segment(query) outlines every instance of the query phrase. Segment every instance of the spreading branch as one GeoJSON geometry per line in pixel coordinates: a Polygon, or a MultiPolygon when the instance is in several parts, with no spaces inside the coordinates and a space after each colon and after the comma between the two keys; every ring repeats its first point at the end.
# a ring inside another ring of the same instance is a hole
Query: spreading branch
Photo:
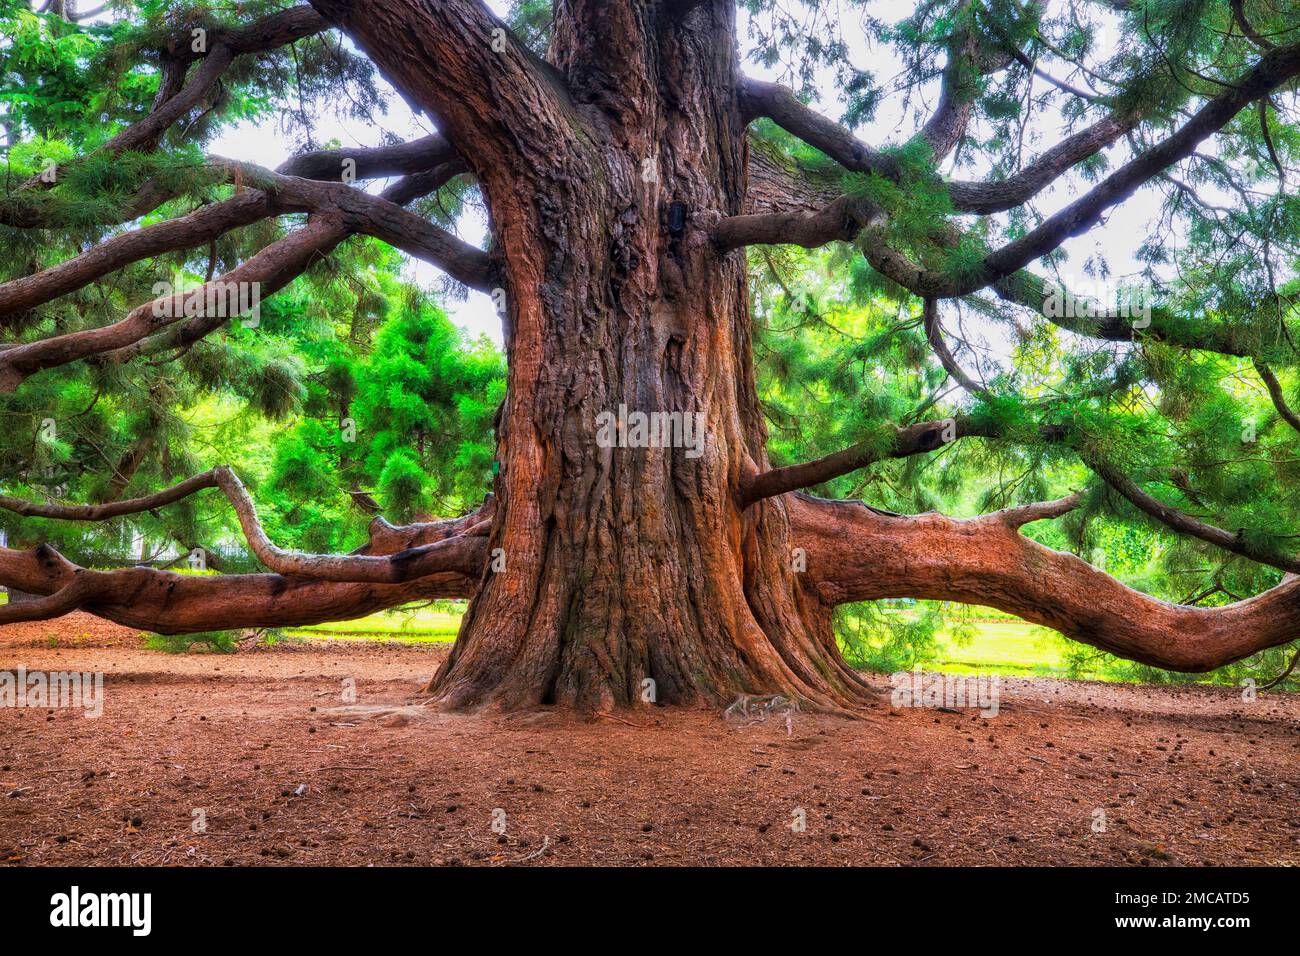
{"type": "Polygon", "coordinates": [[[280,549],[266,536],[251,498],[231,468],[220,466],[151,495],[98,505],[67,505],[31,502],[0,495],[0,507],[24,516],[74,521],[101,521],[165,507],[207,488],[220,489],[233,507],[251,550],[273,575],[236,575],[194,579],[142,567],[100,573],[77,567],[46,544],[27,552],[0,548],[0,583],[46,597],[0,608],[0,624],[49,618],[83,608],[117,621],[170,634],[201,630],[201,608],[211,614],[216,604],[227,627],[254,624],[268,626],[355,617],[422,597],[468,595],[486,567],[487,536],[494,507],[492,499],[477,511],[462,518],[397,528],[379,518],[372,522],[369,544],[351,555],[316,555],[280,549]],[[168,598],[183,584],[198,607],[173,606],[168,598]],[[326,602],[318,608],[297,606],[309,595],[326,602]],[[252,607],[232,604],[242,596],[254,601],[252,607]]]}
{"type": "MultiPolygon", "coordinates": [[[[35,372],[98,355],[109,355],[119,362],[140,353],[132,347],[184,319],[181,331],[168,342],[190,344],[230,320],[224,309],[206,310],[206,303],[228,288],[258,284],[261,296],[274,294],[351,234],[371,235],[439,267],[471,288],[486,292],[492,287],[490,261],[487,254],[398,205],[446,181],[457,167],[447,165],[401,181],[377,197],[346,185],[282,175],[253,165],[219,160],[261,187],[249,198],[237,197],[200,216],[198,228],[214,235],[246,218],[251,221],[264,213],[312,211],[306,226],[269,245],[227,273],[192,290],[159,297],[133,309],[126,317],[109,325],[11,346],[0,351],[0,391],[12,391],[35,372]]],[[[117,258],[138,259],[140,245],[181,242],[196,229],[192,219],[188,225],[166,229],[150,227],[99,247],[99,256],[85,255],[52,276],[42,273],[29,285],[19,287],[16,296],[87,281],[90,274],[105,269],[117,258]]],[[[4,286],[0,286],[0,302],[4,302],[4,286]]]]}
{"type": "Polygon", "coordinates": [[[1077,496],[961,521],[933,513],[912,517],[882,515],[855,502],[833,502],[798,494],[789,500],[793,540],[807,551],[807,576],[814,591],[828,604],[906,597],[959,602],[990,607],[1054,629],[1072,639],[1151,666],[1192,673],[1206,672],[1295,639],[1300,630],[1300,576],[1248,600],[1215,609],[1175,605],[1143,595],[1071,554],[1054,551],[1017,533],[1024,522],[1060,516],[1078,504],[1077,496]]]}
{"type": "MultiPolygon", "coordinates": [[[[1300,43],[1270,50],[1256,65],[1200,108],[1178,131],[1145,150],[1072,203],[1020,237],[987,254],[981,262],[956,275],[920,266],[888,244],[887,231],[874,208],[861,223],[861,245],[873,267],[911,292],[922,297],[949,298],[967,295],[1012,276],[1036,259],[1055,251],[1065,240],[1090,230],[1111,207],[1127,199],[1143,184],[1194,153],[1198,145],[1229,122],[1245,105],[1265,96],[1300,73],[1300,43]]],[[[887,157],[869,153],[842,127],[771,91],[747,82],[744,88],[747,103],[756,97],[783,117],[795,116],[794,135],[801,135],[847,167],[899,178],[887,157]],[[751,85],[760,92],[750,94],[751,85]]],[[[830,207],[809,217],[792,219],[786,214],[766,225],[754,221],[754,216],[724,219],[715,227],[721,248],[730,248],[751,236],[755,242],[792,242],[809,247],[842,238],[845,228],[841,218],[829,213],[830,207]]]]}

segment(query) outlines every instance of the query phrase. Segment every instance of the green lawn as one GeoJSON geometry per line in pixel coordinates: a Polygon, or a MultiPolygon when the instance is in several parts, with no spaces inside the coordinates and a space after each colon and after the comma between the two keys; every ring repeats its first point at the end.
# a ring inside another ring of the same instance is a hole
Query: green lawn
{"type": "MultiPolygon", "coordinates": [[[[960,646],[955,642],[944,642],[939,659],[925,666],[960,673],[996,673],[1018,675],[1050,674],[1062,670],[1061,647],[1050,631],[1025,622],[1010,620],[975,623],[972,641],[960,646]]],[[[356,620],[328,623],[289,631],[294,635],[337,638],[398,640],[413,643],[454,642],[461,614],[424,608],[416,611],[387,611],[356,620]]]]}
{"type": "Polygon", "coordinates": [[[290,635],[337,638],[396,640],[413,643],[454,642],[462,614],[421,608],[413,611],[393,610],[378,613],[355,620],[326,623],[289,631],[290,635]]]}
{"type": "Polygon", "coordinates": [[[974,634],[970,642],[960,646],[952,641],[941,641],[942,651],[938,660],[927,666],[956,673],[995,673],[1022,676],[1059,674],[1065,672],[1061,641],[1055,632],[1027,622],[1013,620],[980,622],[973,624],[974,634]]]}

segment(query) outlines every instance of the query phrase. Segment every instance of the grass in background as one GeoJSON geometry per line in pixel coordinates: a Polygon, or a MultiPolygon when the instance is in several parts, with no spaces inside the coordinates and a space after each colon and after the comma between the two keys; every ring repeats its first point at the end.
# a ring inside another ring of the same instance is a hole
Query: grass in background
{"type": "Polygon", "coordinates": [[[409,609],[393,609],[354,620],[325,623],[308,627],[291,629],[288,633],[293,636],[351,639],[393,640],[411,643],[445,643],[454,641],[464,612],[464,603],[437,602],[433,605],[409,609]]]}
{"type": "Polygon", "coordinates": [[[939,636],[936,658],[925,666],[955,673],[994,673],[1019,676],[1066,676],[1070,669],[1061,638],[1050,630],[1021,620],[973,621],[969,626],[969,636],[961,641],[951,640],[945,632],[939,636]]]}
{"type": "MultiPolygon", "coordinates": [[[[1020,675],[1066,674],[1068,666],[1061,640],[1051,631],[1007,616],[1005,620],[979,621],[964,626],[960,640],[945,633],[938,638],[933,657],[926,660],[923,666],[960,673],[989,672],[1020,675]]],[[[463,604],[448,607],[446,602],[439,602],[437,606],[384,611],[362,618],[292,629],[287,633],[298,636],[358,639],[395,640],[410,643],[454,642],[464,610],[463,604]]]]}

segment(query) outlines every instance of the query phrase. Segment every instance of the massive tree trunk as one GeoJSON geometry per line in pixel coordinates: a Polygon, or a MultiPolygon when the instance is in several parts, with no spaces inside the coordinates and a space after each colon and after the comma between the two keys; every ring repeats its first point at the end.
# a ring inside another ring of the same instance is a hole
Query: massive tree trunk
{"type": "Polygon", "coordinates": [[[778,500],[743,509],[743,481],[765,467],[766,437],[754,384],[744,255],[718,252],[709,238],[719,217],[739,214],[745,193],[745,124],[738,108],[731,4],[718,4],[692,17],[670,18],[655,6],[559,4],[554,48],[581,117],[549,128],[555,139],[534,148],[538,166],[500,186],[482,173],[503,258],[507,307],[508,396],[499,434],[498,508],[490,542],[497,555],[471,605],[452,654],[430,687],[449,706],[559,704],[604,708],[642,701],[723,703],[744,692],[789,694],[828,708],[849,699],[862,685],[839,656],[825,616],[801,599],[784,505],[778,500]],[[638,412],[704,422],[699,447],[604,447],[598,423],[624,408],[632,425],[638,412]]]}

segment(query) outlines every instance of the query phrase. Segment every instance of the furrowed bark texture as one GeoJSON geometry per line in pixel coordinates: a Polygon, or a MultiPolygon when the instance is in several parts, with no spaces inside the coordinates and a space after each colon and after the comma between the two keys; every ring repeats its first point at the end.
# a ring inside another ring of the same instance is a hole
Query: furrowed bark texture
{"type": "Polygon", "coordinates": [[[755,390],[743,253],[719,253],[709,238],[717,219],[741,213],[746,192],[745,122],[735,94],[734,4],[709,2],[678,18],[659,4],[575,2],[558,6],[552,59],[561,78],[541,67],[524,76],[513,52],[492,53],[489,23],[462,16],[454,27],[405,3],[380,2],[357,15],[345,5],[320,3],[415,100],[428,105],[484,186],[504,267],[507,301],[508,398],[499,433],[498,511],[490,542],[505,568],[490,571],[470,607],[453,653],[430,687],[437,698],[454,707],[560,704],[600,710],[653,698],[659,703],[727,703],[743,692],[792,694],[815,706],[836,707],[855,697],[862,685],[838,654],[824,609],[805,605],[793,570],[784,505],[775,500],[745,511],[739,490],[745,477],[766,467],[764,431],[755,390]],[[631,412],[703,415],[704,437],[700,457],[682,447],[600,447],[597,416],[622,406],[631,412]],[[498,83],[467,83],[450,94],[431,85],[411,51],[392,49],[387,37],[443,37],[452,48],[433,55],[502,74],[498,83]],[[529,162],[512,161],[498,127],[517,117],[529,162]]]}

